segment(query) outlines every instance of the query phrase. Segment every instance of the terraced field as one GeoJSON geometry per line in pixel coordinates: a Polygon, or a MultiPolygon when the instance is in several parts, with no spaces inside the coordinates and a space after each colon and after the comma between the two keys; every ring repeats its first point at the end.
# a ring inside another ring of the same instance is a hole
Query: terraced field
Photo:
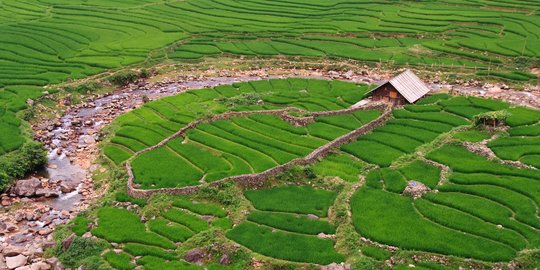
{"type": "Polygon", "coordinates": [[[119,126],[110,142],[104,148],[105,154],[118,165],[137,152],[157,144],[195,120],[203,119],[213,113],[222,113],[228,111],[254,111],[253,114],[234,117],[200,124],[161,146],[136,156],[132,163],[135,181],[143,189],[190,186],[205,182],[213,182],[227,177],[260,172],[286,163],[294,159],[304,157],[319,147],[374,120],[381,112],[373,110],[352,111],[346,114],[314,117],[314,122],[302,127],[296,127],[278,115],[266,114],[271,110],[283,108],[297,108],[307,112],[332,111],[345,109],[362,99],[369,86],[333,81],[295,79],[258,81],[230,86],[222,86],[211,89],[202,89],[149,103],[141,108],[120,117],[116,122],[119,126]]]}
{"type": "Polygon", "coordinates": [[[540,125],[539,121],[540,117],[540,113],[537,111],[525,109],[516,109],[514,110],[510,110],[511,116],[507,119],[508,123],[511,127],[508,131],[508,137],[503,137],[490,141],[488,145],[500,159],[518,161],[526,164],[540,169],[540,125]]]}
{"type": "Polygon", "coordinates": [[[343,262],[345,257],[334,250],[334,241],[316,236],[321,233],[330,235],[335,233],[335,228],[325,220],[329,208],[333,203],[337,194],[329,191],[319,190],[307,187],[290,186],[265,190],[246,191],[245,195],[251,202],[256,209],[248,216],[246,221],[235,227],[227,233],[227,237],[260,254],[274,258],[298,262],[314,263],[324,265],[334,262],[343,262]]]}
{"type": "Polygon", "coordinates": [[[123,251],[108,251],[104,256],[106,261],[115,269],[133,269],[138,265],[144,266],[144,269],[204,269],[195,265],[191,265],[178,257],[174,250],[183,242],[187,241],[195,235],[215,227],[227,229],[231,223],[226,217],[226,212],[219,206],[214,204],[195,202],[181,197],[172,202],[173,207],[163,212],[159,217],[143,223],[137,215],[123,208],[106,207],[99,209],[97,216],[98,226],[92,230],[92,234],[109,242],[119,244],[118,249],[123,251]],[[136,265],[131,262],[136,261],[136,265]]]}
{"type": "MultiPolygon", "coordinates": [[[[287,79],[250,82],[191,91],[149,103],[119,118],[115,124],[112,137],[104,143],[104,152],[117,166],[131,161],[137,187],[151,191],[164,187],[199,186],[192,194],[181,196],[155,194],[148,202],[121,194],[115,200],[122,203],[137,203],[142,207],[118,208],[118,203],[108,203],[94,211],[95,217],[75,219],[71,231],[84,235],[88,222],[95,223],[92,234],[111,243],[119,243],[119,248],[105,252],[104,261],[115,269],[133,269],[136,264],[148,269],[200,268],[183,260],[193,250],[208,252],[202,263],[210,269],[252,269],[254,264],[263,269],[274,267],[305,267],[309,264],[351,263],[360,269],[367,265],[383,270],[391,257],[399,260],[396,269],[408,269],[408,264],[415,264],[418,269],[452,269],[464,265],[487,268],[513,260],[540,247],[540,221],[538,207],[540,200],[540,175],[535,168],[517,168],[471,152],[464,146],[473,143],[485,143],[501,156],[499,148],[514,147],[513,140],[534,142],[540,116],[535,110],[512,106],[501,101],[441,94],[427,96],[415,104],[397,108],[383,125],[334,150],[313,164],[297,166],[257,183],[214,182],[225,177],[263,171],[308,154],[321,145],[378,117],[381,112],[373,110],[348,111],[343,115],[318,116],[305,126],[292,126],[290,117],[297,119],[326,111],[342,110],[361,100],[370,86],[333,81],[287,79]],[[510,129],[493,131],[473,126],[476,114],[507,110],[510,129]],[[138,152],[161,141],[193,121],[219,116],[226,112],[243,113],[234,117],[204,122],[188,128],[186,132],[146,152],[138,152]],[[425,186],[427,191],[415,199],[403,191],[418,186],[425,186]],[[289,107],[288,116],[267,114],[268,110],[277,110],[289,107]],[[216,265],[225,253],[232,261],[230,266],[216,265]],[[431,255],[444,256],[434,262],[431,255]]],[[[156,190],[167,194],[172,189],[156,190]]],[[[535,156],[527,152],[521,156],[535,156]]]]}
{"type": "MultiPolygon", "coordinates": [[[[342,153],[330,156],[313,166],[314,173],[338,176],[355,183],[367,163],[382,167],[367,174],[365,187],[355,194],[352,201],[354,223],[361,234],[378,241],[408,249],[415,249],[491,261],[510,260],[520,249],[536,246],[536,215],[514,214],[517,221],[503,221],[499,210],[484,225],[485,216],[450,205],[456,195],[456,201],[479,200],[484,198],[469,197],[445,190],[472,184],[490,185],[492,181],[504,181],[505,177],[538,177],[535,171],[523,171],[485,162],[480,158],[456,146],[446,146],[429,154],[427,158],[449,166],[453,172],[448,183],[440,182],[440,169],[419,159],[400,165],[393,165],[397,160],[409,159],[417,151],[452,132],[466,138],[473,135],[454,131],[471,125],[475,114],[507,109],[514,114],[507,121],[516,125],[538,122],[535,111],[510,107],[504,102],[470,97],[452,97],[442,94],[428,97],[417,104],[393,111],[393,118],[383,126],[342,147],[342,153]],[[411,180],[423,182],[428,188],[441,190],[416,201],[399,195],[411,180]],[[400,238],[404,233],[389,226],[403,218],[418,230],[418,235],[410,233],[400,238]],[[456,165],[437,159],[439,153],[459,157],[456,165]],[[472,166],[473,161],[494,169],[490,172],[479,166],[472,166]],[[430,233],[427,241],[420,237],[426,230],[430,233]],[[452,217],[440,217],[444,211],[452,213],[452,217]],[[496,180],[489,173],[495,174],[504,179],[496,180]],[[451,155],[444,151],[459,151],[451,155]],[[441,242],[451,243],[447,245],[436,244],[441,242]],[[385,219],[377,218],[384,213],[385,219]],[[506,170],[513,172],[505,176],[506,170]]],[[[317,147],[375,118],[379,113],[372,111],[359,111],[349,115],[319,117],[307,127],[295,127],[276,116],[257,114],[202,124],[159,148],[144,153],[133,160],[135,177],[142,188],[178,187],[215,181],[227,176],[258,172],[307,154],[317,147]]],[[[223,103],[218,102],[227,89],[228,97],[237,98],[232,93],[251,90],[261,95],[262,104],[234,106],[233,110],[273,109],[291,106],[308,110],[336,110],[357,101],[344,97],[353,92],[360,93],[365,87],[342,83],[293,79],[254,82],[195,91],[169,98],[174,101],[183,98],[201,105],[200,97],[213,98],[207,107],[223,109],[223,103]],[[324,87],[333,89],[324,101],[325,107],[313,106],[312,101],[324,93],[324,87]],[[303,92],[299,99],[283,98],[303,92]],[[351,91],[337,91],[341,86],[351,91]]],[[[314,223],[303,216],[293,220],[288,214],[270,213],[266,211],[308,214],[317,214],[300,208],[293,210],[279,208],[289,204],[278,191],[274,197],[263,198],[266,191],[245,193],[257,210],[248,216],[247,221],[228,234],[231,238],[243,243],[254,251],[268,256],[296,261],[309,261],[305,255],[277,255],[248,240],[255,234],[263,236],[267,234],[268,226],[294,233],[312,234],[322,232],[298,228],[303,222],[314,223]],[[272,205],[273,199],[276,210],[260,205],[259,200],[268,201],[265,205],[272,205]]],[[[150,108],[163,108],[164,100],[154,102],[119,119],[120,126],[109,147],[116,147],[114,142],[128,133],[121,130],[136,128],[150,132],[153,123],[150,116],[150,108]],[[136,120],[127,123],[124,119],[133,119],[136,114],[136,120]]],[[[534,180],[523,179],[523,184],[515,184],[514,188],[535,185],[534,180]]],[[[320,228],[330,232],[326,225],[312,224],[313,228],[320,228]]],[[[141,147],[157,143],[161,137],[141,147]]],[[[190,104],[184,101],[183,106],[190,108],[190,104]]],[[[294,192],[283,192],[291,197],[294,192]]],[[[484,204],[495,207],[491,201],[484,204]]],[[[196,119],[196,115],[185,119],[196,119]]],[[[521,188],[520,192],[531,192],[521,188]]]]}
{"type": "MultiPolygon", "coordinates": [[[[398,148],[401,144],[412,145],[404,142],[387,148],[396,150],[396,155],[369,161],[384,166],[393,166],[372,171],[366,176],[366,185],[351,198],[354,225],[360,234],[373,240],[405,249],[418,250],[490,261],[507,261],[515,257],[518,252],[526,248],[538,248],[540,234],[538,204],[539,196],[538,192],[540,175],[536,169],[520,169],[491,161],[470,152],[456,142],[450,143],[429,152],[425,158],[448,167],[451,172],[445,181],[439,181],[439,169],[418,160],[411,164],[393,163],[396,159],[415,150],[404,151],[398,148]],[[438,192],[431,192],[416,200],[400,195],[408,184],[407,179],[421,182],[438,192]]],[[[495,110],[508,108],[503,103],[471,98],[453,98],[440,101],[435,105],[416,105],[408,107],[403,111],[395,111],[396,120],[401,120],[400,116],[407,115],[407,121],[413,122],[426,119],[426,113],[411,113],[410,111],[446,110],[434,113],[439,117],[429,117],[449,126],[439,132],[446,132],[454,126],[465,124],[453,120],[452,113],[458,113],[470,119],[473,115],[488,110],[495,110]]],[[[513,126],[508,133],[515,135],[529,132],[535,127],[522,125],[537,123],[540,119],[535,111],[522,108],[509,108],[513,113],[508,119],[508,123],[513,126]]],[[[519,138],[501,138],[491,142],[490,146],[499,154],[503,152],[499,147],[509,147],[513,144],[502,144],[519,138]]],[[[357,142],[344,146],[344,150],[363,152],[358,147],[364,138],[360,137],[357,142]]],[[[425,130],[437,125],[431,124],[417,126],[425,130]]],[[[400,141],[398,136],[394,139],[387,138],[385,142],[400,141]]],[[[423,133],[419,130],[412,137],[421,137],[423,133]]],[[[382,130],[393,125],[392,120],[382,130]]],[[[365,155],[364,159],[367,160],[374,155],[365,155]]],[[[399,135],[407,134],[406,129],[399,135]]]]}
{"type": "MultiPolygon", "coordinates": [[[[68,79],[78,79],[105,71],[150,60],[170,59],[180,61],[228,55],[261,56],[296,56],[308,58],[337,58],[363,61],[432,66],[473,67],[479,76],[494,76],[512,80],[525,81],[535,78],[527,69],[533,66],[532,59],[540,57],[540,21],[536,15],[540,7],[537,3],[518,1],[505,2],[486,0],[470,2],[455,0],[436,2],[373,3],[362,1],[353,2],[340,0],[307,2],[303,1],[217,0],[191,1],[114,1],[92,0],[63,1],[7,0],[0,3],[0,48],[0,110],[14,113],[25,107],[24,102],[28,97],[35,98],[42,94],[42,89],[34,87],[62,82],[68,79]],[[519,60],[512,59],[520,59],[516,70],[507,65],[519,60]]],[[[2,112],[2,130],[10,129],[4,133],[0,154],[18,148],[23,140],[17,125],[7,125],[17,121],[12,114],[2,112]]]]}
{"type": "Polygon", "coordinates": [[[321,117],[306,127],[295,127],[276,116],[255,114],[251,116],[234,118],[229,120],[223,120],[201,125],[191,130],[184,136],[171,141],[164,146],[142,154],[133,160],[132,164],[136,181],[144,189],[167,187],[178,187],[194,185],[204,182],[211,182],[232,176],[261,172],[286,163],[294,159],[306,156],[320,146],[365,124],[378,116],[378,111],[360,111],[346,115],[321,117]]]}
{"type": "Polygon", "coordinates": [[[394,118],[387,122],[385,126],[374,130],[370,135],[359,137],[356,142],[342,146],[342,150],[355,156],[369,163],[377,164],[382,167],[388,167],[396,160],[401,157],[412,154],[421,146],[430,143],[439,136],[456,128],[470,125],[470,121],[476,114],[505,109],[508,105],[501,102],[471,97],[467,98],[463,97],[457,97],[449,99],[447,95],[439,95],[431,97],[434,99],[442,99],[436,104],[422,104],[429,102],[429,99],[424,100],[415,105],[404,106],[404,109],[396,110],[393,113],[394,118]]]}

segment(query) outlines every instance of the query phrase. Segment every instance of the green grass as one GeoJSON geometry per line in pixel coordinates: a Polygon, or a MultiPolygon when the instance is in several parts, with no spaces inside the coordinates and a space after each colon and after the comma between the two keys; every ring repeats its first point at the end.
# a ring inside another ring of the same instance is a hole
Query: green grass
{"type": "Polygon", "coordinates": [[[488,145],[499,158],[507,160],[521,161],[522,163],[539,168],[540,166],[540,141],[537,136],[540,135],[539,123],[532,125],[525,125],[513,127],[507,131],[510,137],[500,137],[489,142],[488,145]]]}
{"type": "Polygon", "coordinates": [[[115,200],[119,202],[130,202],[139,205],[140,207],[144,207],[147,203],[148,202],[144,199],[140,199],[132,197],[131,197],[125,192],[118,192],[116,193],[115,194],[115,200]]]}
{"type": "Polygon", "coordinates": [[[417,160],[402,167],[399,170],[405,177],[408,180],[421,182],[427,186],[432,189],[436,187],[439,181],[440,177],[440,170],[436,167],[426,163],[422,161],[417,160]]]}
{"type": "Polygon", "coordinates": [[[128,254],[124,253],[115,253],[114,251],[110,251],[104,254],[104,256],[105,260],[114,268],[120,270],[130,270],[135,268],[135,265],[134,265],[130,263],[131,259],[131,258],[128,254]]]}
{"type": "Polygon", "coordinates": [[[208,222],[202,219],[197,216],[178,209],[172,208],[161,214],[167,219],[182,225],[188,228],[192,231],[197,233],[205,230],[209,228],[208,222]]]}
{"type": "Polygon", "coordinates": [[[535,170],[521,169],[509,166],[504,166],[476,155],[468,151],[464,148],[456,145],[447,145],[429,153],[428,152],[427,158],[434,160],[447,165],[455,171],[463,173],[484,173],[502,176],[506,175],[511,176],[523,177],[535,179],[540,179],[540,175],[535,170]]]}
{"type": "MultiPolygon", "coordinates": [[[[394,118],[388,121],[385,126],[375,129],[369,134],[360,137],[354,142],[342,146],[340,149],[365,161],[383,167],[388,167],[400,157],[412,154],[423,145],[431,143],[438,137],[456,127],[471,125],[469,119],[479,113],[507,108],[508,105],[499,101],[469,97],[450,97],[446,95],[429,96],[427,101],[423,103],[408,105],[403,109],[394,110],[393,114],[394,118]]],[[[459,139],[475,141],[488,135],[478,132],[467,131],[458,133],[454,136],[459,139]]],[[[434,185],[434,179],[430,178],[430,187],[434,185]]]]}
{"type": "Polygon", "coordinates": [[[515,107],[517,108],[512,108],[507,111],[511,114],[510,115],[505,122],[512,127],[527,125],[537,124],[540,120],[540,111],[527,108],[523,107],[515,107]]]}
{"type": "Polygon", "coordinates": [[[71,230],[78,236],[81,236],[88,231],[89,231],[89,225],[91,221],[91,220],[83,216],[77,216],[77,217],[73,219],[72,224],[71,230]]]}
{"type": "Polygon", "coordinates": [[[376,241],[400,247],[405,249],[422,250],[443,254],[474,258],[489,261],[510,260],[515,254],[515,250],[507,245],[473,235],[462,233],[434,223],[419,214],[412,203],[412,199],[395,194],[370,188],[362,188],[351,198],[351,205],[353,212],[353,221],[356,228],[362,235],[376,241]]]}
{"type": "Polygon", "coordinates": [[[515,127],[511,128],[508,132],[511,136],[540,136],[540,124],[537,124],[533,125],[515,127]]]}
{"type": "Polygon", "coordinates": [[[417,200],[415,203],[415,207],[421,215],[437,223],[449,228],[479,236],[505,244],[517,250],[523,249],[527,243],[525,238],[516,232],[506,229],[500,229],[495,226],[498,224],[490,224],[486,223],[481,219],[477,217],[453,208],[432,203],[425,200],[417,200]]]}
{"type": "Polygon", "coordinates": [[[358,177],[363,167],[362,163],[354,159],[352,156],[343,153],[341,154],[329,155],[319,162],[313,165],[312,167],[314,171],[317,175],[324,176],[336,176],[349,182],[357,182],[359,178],[358,177]]]}
{"type": "Polygon", "coordinates": [[[333,203],[337,195],[336,193],[329,191],[312,188],[308,186],[288,186],[269,189],[257,190],[251,190],[245,191],[244,195],[252,203],[255,208],[259,210],[281,212],[286,212],[302,214],[314,214],[320,217],[326,217],[327,215],[328,209],[333,203]]]}
{"type": "Polygon", "coordinates": [[[194,265],[189,264],[182,260],[174,260],[168,261],[162,258],[151,256],[145,256],[142,258],[137,260],[137,265],[143,265],[144,269],[151,270],[174,270],[178,269],[193,270],[200,270],[204,268],[194,265]]]}
{"type": "Polygon", "coordinates": [[[185,241],[195,234],[195,233],[185,226],[180,224],[172,223],[165,219],[161,218],[156,218],[158,219],[151,220],[147,222],[147,226],[150,231],[154,232],[163,236],[174,242],[181,242],[185,241]]]}
{"type": "Polygon", "coordinates": [[[169,260],[173,260],[176,259],[176,255],[173,253],[165,251],[162,249],[157,247],[138,244],[133,243],[129,243],[125,245],[124,245],[123,249],[125,252],[130,254],[134,256],[151,256],[158,257],[169,260]]]}
{"type": "Polygon", "coordinates": [[[459,140],[467,142],[478,142],[482,141],[491,137],[491,135],[484,131],[476,130],[471,130],[469,131],[465,131],[459,132],[454,134],[454,137],[459,140]]]}
{"type": "Polygon", "coordinates": [[[190,211],[196,213],[200,215],[209,215],[217,217],[225,217],[226,213],[223,208],[216,204],[206,203],[194,202],[188,199],[184,198],[175,198],[173,202],[173,206],[189,210],[190,211]]]}
{"type": "Polygon", "coordinates": [[[282,213],[275,213],[259,211],[255,211],[250,214],[247,219],[252,222],[291,232],[316,235],[320,233],[331,234],[335,234],[335,228],[325,221],[316,219],[311,219],[307,216],[294,214],[282,213]]]}
{"type": "Polygon", "coordinates": [[[286,260],[300,262],[307,262],[325,265],[334,262],[340,262],[344,261],[344,256],[336,252],[333,247],[333,241],[326,239],[321,239],[314,236],[292,233],[276,230],[275,231],[268,227],[248,222],[244,222],[227,232],[227,237],[256,252],[271,257],[286,260]]]}
{"type": "Polygon", "coordinates": [[[405,177],[398,171],[393,170],[386,168],[380,170],[380,176],[383,181],[384,186],[386,190],[394,193],[401,194],[407,185],[407,183],[405,177]]]}
{"type": "Polygon", "coordinates": [[[108,207],[98,209],[98,226],[92,230],[92,234],[111,242],[124,243],[130,242],[143,244],[172,249],[176,246],[170,241],[160,235],[146,231],[143,223],[141,223],[138,216],[124,209],[108,207]]]}
{"type": "Polygon", "coordinates": [[[384,250],[384,249],[372,246],[362,246],[361,249],[362,254],[376,259],[382,261],[384,261],[390,258],[392,254],[390,251],[384,250]]]}

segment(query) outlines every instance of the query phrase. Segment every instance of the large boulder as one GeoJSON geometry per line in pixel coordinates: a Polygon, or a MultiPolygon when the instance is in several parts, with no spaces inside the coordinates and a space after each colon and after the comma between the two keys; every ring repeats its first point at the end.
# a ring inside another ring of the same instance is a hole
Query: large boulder
{"type": "Polygon", "coordinates": [[[34,177],[33,178],[22,180],[17,181],[13,187],[12,186],[11,192],[18,196],[27,197],[33,196],[35,195],[37,190],[43,187],[40,180],[34,177]]]}
{"type": "Polygon", "coordinates": [[[11,257],[6,257],[6,264],[9,270],[10,269],[14,269],[23,266],[27,263],[28,258],[26,256],[22,255],[19,255],[11,257]]]}

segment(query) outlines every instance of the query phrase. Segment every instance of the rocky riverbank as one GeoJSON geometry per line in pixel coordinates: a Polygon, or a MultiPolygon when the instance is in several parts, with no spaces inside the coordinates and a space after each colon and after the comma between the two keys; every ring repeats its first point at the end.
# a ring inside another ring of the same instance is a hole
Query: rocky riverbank
{"type": "MultiPolygon", "coordinates": [[[[48,259],[43,258],[43,250],[53,245],[52,233],[56,226],[67,223],[81,211],[89,207],[96,198],[106,191],[106,187],[95,191],[91,176],[95,170],[107,170],[93,163],[99,152],[98,143],[100,139],[100,131],[116,117],[142,105],[146,101],[176,94],[191,89],[210,87],[244,81],[272,78],[299,77],[337,79],[374,84],[379,83],[389,78],[395,72],[383,72],[366,69],[343,72],[311,70],[260,69],[248,71],[208,70],[196,76],[177,75],[154,82],[141,81],[110,94],[92,96],[80,104],[73,105],[65,100],[58,100],[58,106],[65,108],[64,116],[34,124],[33,128],[36,139],[44,143],[49,151],[49,165],[44,170],[18,182],[7,193],[0,195],[1,206],[0,211],[0,269],[62,269],[54,258],[48,259]]],[[[540,93],[538,87],[527,89],[530,91],[517,91],[510,89],[505,85],[482,84],[476,81],[450,83],[442,81],[435,76],[430,81],[431,88],[435,91],[443,90],[463,94],[502,99],[520,105],[540,108],[540,93]]]]}

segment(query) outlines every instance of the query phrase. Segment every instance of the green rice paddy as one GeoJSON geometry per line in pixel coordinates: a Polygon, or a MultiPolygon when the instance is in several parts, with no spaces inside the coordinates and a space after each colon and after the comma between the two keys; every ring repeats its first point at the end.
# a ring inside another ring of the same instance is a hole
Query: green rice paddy
{"type": "Polygon", "coordinates": [[[519,161],[524,164],[539,168],[540,168],[540,114],[536,111],[522,108],[520,109],[509,110],[510,114],[511,114],[507,120],[511,127],[508,131],[508,136],[501,137],[489,142],[488,146],[490,147],[499,158],[506,160],[519,161]]]}
{"type": "MultiPolygon", "coordinates": [[[[355,263],[364,258],[382,268],[389,257],[433,253],[464,263],[493,266],[492,262],[507,262],[540,247],[540,225],[538,209],[540,202],[540,111],[491,100],[442,94],[430,96],[394,111],[389,122],[346,145],[306,169],[312,174],[309,179],[272,179],[277,187],[244,190],[236,186],[233,197],[226,186],[217,191],[205,186],[198,195],[215,195],[212,202],[185,197],[147,202],[127,197],[123,190],[115,198],[117,202],[137,204],[141,209],[125,209],[109,202],[75,219],[68,229],[80,237],[88,232],[108,243],[99,258],[112,269],[248,269],[259,260],[276,263],[273,268],[266,264],[261,269],[288,269],[306,264],[355,263]],[[499,159],[521,162],[528,168],[513,167],[468,151],[461,143],[489,140],[492,134],[472,129],[474,115],[507,109],[509,129],[487,144],[499,159]],[[239,266],[215,265],[222,254],[217,253],[208,267],[187,263],[182,256],[191,247],[210,247],[208,237],[217,237],[222,244],[245,252],[231,259],[248,262],[239,266]],[[400,194],[410,181],[423,183],[432,190],[416,200],[400,194]],[[360,236],[380,244],[395,246],[398,252],[358,241],[360,236]],[[300,187],[291,184],[304,181],[300,187]],[[152,219],[144,217],[153,211],[152,219]]],[[[530,73],[540,57],[540,4],[534,1],[459,0],[380,2],[332,0],[296,1],[227,0],[145,1],[63,0],[5,0],[0,2],[0,156],[11,153],[30,140],[24,118],[28,98],[35,100],[54,89],[44,87],[144,63],[190,63],[201,59],[225,57],[268,59],[276,58],[306,62],[353,60],[363,62],[437,70],[457,69],[477,76],[528,83],[537,77],[530,73]]],[[[360,111],[341,116],[319,117],[305,127],[294,126],[280,118],[261,113],[204,123],[158,148],[134,157],[138,151],[154,146],[191,122],[226,112],[282,109],[291,107],[303,110],[297,114],[345,109],[363,99],[372,86],[333,81],[297,79],[255,81],[192,91],[151,102],[116,119],[102,149],[105,156],[117,167],[132,161],[136,184],[143,189],[204,185],[227,177],[260,172],[305,156],[320,146],[377,118],[379,111],[360,111]]],[[[433,262],[419,262],[414,269],[448,269],[433,262]]],[[[395,269],[410,269],[401,260],[395,269]]]]}
{"type": "MultiPolygon", "coordinates": [[[[409,133],[421,141],[422,129],[443,134],[456,127],[470,124],[458,122],[464,119],[472,119],[474,115],[485,111],[507,109],[508,105],[499,102],[472,98],[459,97],[436,101],[433,105],[418,105],[406,106],[405,110],[394,112],[395,119],[410,126],[409,122],[432,121],[443,125],[416,125],[417,133],[400,132],[396,139],[374,139],[378,148],[386,147],[394,151],[383,151],[381,157],[362,151],[364,136],[341,148],[369,162],[391,167],[371,171],[366,178],[366,185],[357,192],[350,201],[353,212],[353,223],[360,234],[378,242],[412,250],[419,250],[495,262],[512,260],[519,251],[528,248],[537,248],[539,244],[539,219],[537,208],[540,196],[538,182],[540,175],[536,169],[521,169],[489,160],[471,152],[458,144],[462,141],[476,142],[491,138],[485,132],[474,130],[457,132],[453,136],[458,139],[428,152],[425,158],[449,167],[451,171],[444,182],[439,181],[439,169],[418,160],[411,163],[393,163],[400,157],[414,152],[418,147],[408,150],[401,147],[405,143],[409,148],[412,144],[398,140],[409,133]],[[401,195],[407,185],[406,180],[420,181],[438,192],[430,192],[417,200],[401,195]],[[460,115],[462,119],[447,117],[451,115],[460,115]]],[[[507,119],[512,128],[508,130],[509,137],[501,137],[488,143],[498,156],[504,159],[520,160],[521,155],[526,157],[528,152],[521,153],[518,149],[527,149],[534,156],[534,145],[538,142],[535,131],[536,111],[523,108],[510,108],[511,116],[507,119]]],[[[373,132],[379,132],[394,124],[391,119],[387,125],[373,132]]],[[[426,137],[422,143],[430,143],[433,139],[426,137]]]]}
{"type": "MultiPolygon", "coordinates": [[[[280,182],[291,173],[269,180],[278,187],[254,189],[241,187],[235,197],[244,200],[241,213],[236,213],[238,204],[228,205],[210,204],[182,197],[168,199],[169,206],[153,219],[140,223],[136,215],[122,209],[106,207],[98,211],[99,226],[91,231],[98,237],[123,244],[123,253],[105,256],[109,264],[128,269],[134,264],[125,265],[127,256],[144,256],[135,262],[146,267],[193,267],[175,259],[172,250],[217,229],[229,241],[240,245],[246,252],[264,260],[274,260],[323,265],[348,261],[354,255],[343,250],[345,245],[371,260],[381,262],[401,252],[431,253],[487,263],[511,261],[522,251],[540,247],[538,208],[540,201],[540,176],[535,168],[524,169],[502,164],[469,151],[461,144],[490,140],[494,133],[500,136],[487,144],[503,159],[503,148],[525,144],[530,147],[537,142],[538,118],[535,110],[512,106],[500,101],[470,97],[454,97],[442,94],[427,97],[416,104],[394,110],[390,119],[383,125],[332,152],[317,162],[304,168],[306,175],[280,182]],[[511,128],[506,131],[486,132],[480,127],[473,128],[474,115],[504,109],[512,113],[507,120],[511,128]],[[343,243],[344,226],[342,218],[348,216],[344,206],[350,207],[350,230],[376,243],[398,247],[397,252],[371,244],[352,242],[343,243]],[[403,190],[412,183],[421,183],[431,190],[418,199],[402,195],[403,190]],[[349,204],[343,197],[342,188],[351,190],[349,204]],[[118,222],[123,220],[131,224],[127,228],[118,222]],[[294,181],[304,181],[308,184],[293,185],[294,181]],[[201,219],[205,216],[212,216],[214,220],[201,219]]],[[[201,124],[162,146],[135,157],[132,162],[136,182],[144,189],[203,185],[199,194],[210,194],[206,184],[226,177],[262,171],[306,155],[330,140],[357,128],[377,117],[381,112],[369,110],[342,115],[319,117],[305,127],[295,126],[276,116],[259,113],[201,124]]],[[[192,121],[228,111],[267,110],[294,107],[304,111],[290,114],[300,117],[308,112],[340,110],[350,106],[363,98],[369,86],[333,81],[288,79],[284,80],[265,80],[191,91],[149,103],[117,119],[112,138],[104,143],[105,154],[119,166],[136,152],[158,143],[192,121]],[[117,160],[107,149],[125,152],[125,157],[117,160]],[[246,102],[254,95],[263,102],[246,102]]],[[[524,161],[519,154],[509,155],[507,159],[524,161]]],[[[73,230],[83,226],[87,220],[79,220],[73,230]]],[[[231,198],[212,195],[228,203],[231,198]]],[[[131,201],[124,196],[116,196],[122,201],[131,201]]],[[[424,267],[431,270],[430,262],[424,262],[424,267]]]]}
{"type": "Polygon", "coordinates": [[[214,228],[212,220],[218,220],[226,215],[222,207],[216,204],[195,201],[184,198],[176,198],[173,203],[173,207],[163,212],[159,216],[143,223],[137,214],[123,208],[107,207],[100,208],[97,213],[97,220],[98,226],[90,231],[93,235],[119,245],[116,250],[105,253],[104,258],[111,267],[121,270],[128,269],[133,269],[138,266],[144,266],[144,269],[204,269],[190,264],[183,260],[175,253],[175,249],[184,242],[188,241],[196,235],[214,228]],[[123,250],[119,254],[118,249],[123,250]]]}
{"type": "Polygon", "coordinates": [[[227,237],[245,246],[251,250],[269,257],[298,262],[305,262],[325,265],[334,262],[340,262],[344,261],[344,256],[335,251],[333,240],[318,238],[317,234],[322,233],[331,234],[335,233],[335,228],[326,221],[315,217],[306,216],[305,214],[314,214],[325,218],[328,210],[337,195],[333,192],[314,189],[310,187],[289,186],[278,188],[246,191],[245,195],[257,210],[249,215],[246,221],[235,227],[227,233],[227,237]]]}
{"type": "MultiPolygon", "coordinates": [[[[13,113],[25,108],[26,99],[40,97],[43,91],[41,86],[63,82],[69,79],[79,79],[105,71],[151,60],[161,61],[165,59],[183,62],[206,57],[216,57],[232,55],[265,57],[280,56],[314,59],[321,58],[351,59],[370,62],[385,62],[390,64],[472,68],[480,76],[488,76],[525,82],[536,77],[528,72],[532,59],[540,57],[539,19],[535,15],[540,7],[535,3],[489,1],[463,2],[465,1],[386,3],[351,2],[340,0],[308,2],[280,1],[276,2],[232,0],[176,1],[105,1],[101,0],[53,1],[9,1],[0,4],[0,44],[2,49],[0,53],[0,130],[4,136],[0,142],[0,155],[18,148],[24,140],[13,113]],[[518,72],[507,67],[519,58],[518,72]]],[[[108,146],[107,151],[118,160],[124,159],[129,155],[108,146]]]]}

